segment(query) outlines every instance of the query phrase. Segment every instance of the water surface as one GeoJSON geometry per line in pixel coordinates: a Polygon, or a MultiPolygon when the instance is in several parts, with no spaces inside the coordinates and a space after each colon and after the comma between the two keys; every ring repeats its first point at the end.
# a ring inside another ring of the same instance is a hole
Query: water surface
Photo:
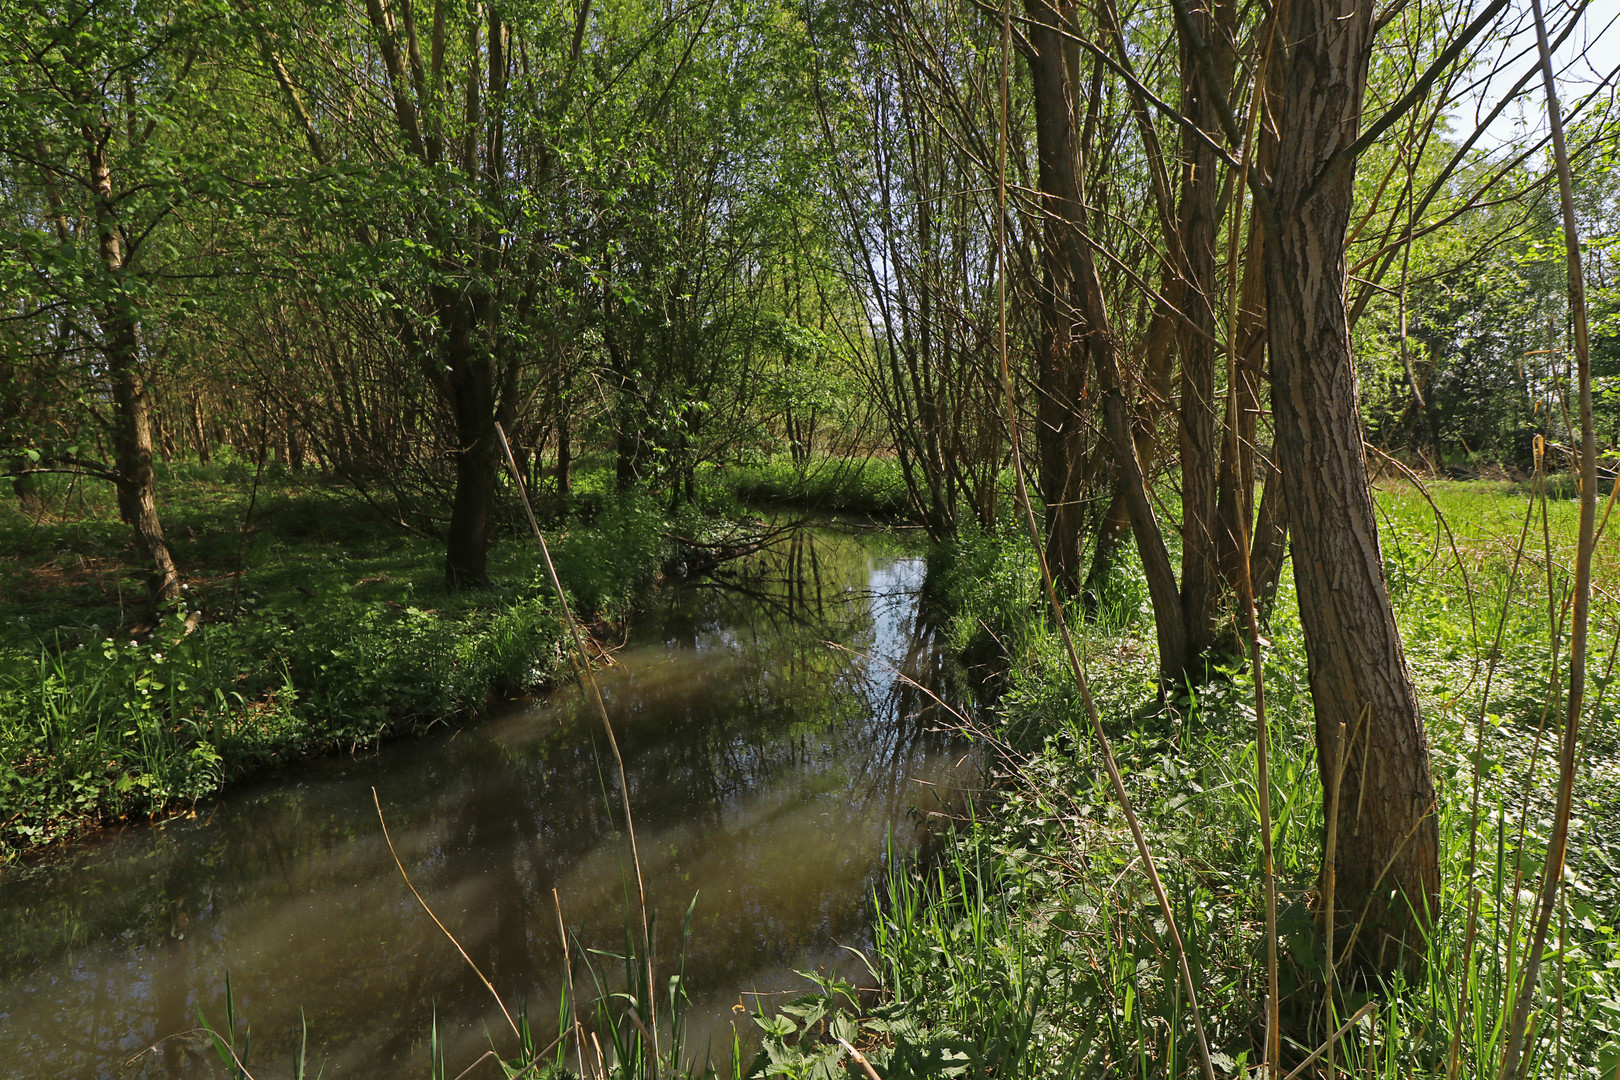
{"type": "MultiPolygon", "coordinates": [[[[536,1028],[553,1035],[565,974],[559,917],[569,933],[575,985],[590,986],[579,947],[621,951],[636,892],[619,814],[619,781],[598,720],[570,687],[451,733],[394,744],[374,754],[324,761],[228,796],[193,819],[111,833],[41,867],[0,878],[0,1077],[148,1078],[220,1075],[219,1064],[195,1032],[197,1009],[222,1026],[226,972],[253,1039],[249,1065],[258,1080],[289,1075],[301,1014],[307,1021],[310,1065],[332,1079],[426,1075],[428,1036],[436,1017],[453,1076],[491,1046],[512,1051],[505,1021],[486,990],[406,889],[381,837],[373,788],[410,879],[514,1009],[525,999],[536,1028]]],[[[917,608],[923,562],[893,545],[823,529],[798,533],[730,580],[668,589],[600,677],[622,748],[663,980],[679,962],[681,921],[691,906],[691,937],[684,951],[691,1045],[724,1059],[739,1011],[805,988],[796,970],[833,970],[862,983],[868,895],[892,833],[902,849],[915,843],[929,815],[957,806],[978,766],[941,731],[930,699],[895,673],[941,688],[946,667],[917,608]]],[[[499,1074],[488,1061],[473,1076],[499,1074]]]]}

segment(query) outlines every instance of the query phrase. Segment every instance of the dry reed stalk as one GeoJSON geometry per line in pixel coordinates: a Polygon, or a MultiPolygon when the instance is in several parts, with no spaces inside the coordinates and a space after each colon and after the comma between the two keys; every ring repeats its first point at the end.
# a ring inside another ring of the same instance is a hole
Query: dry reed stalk
{"type": "Polygon", "coordinates": [[[629,781],[619,745],[591,663],[591,658],[550,555],[549,548],[535,518],[522,476],[502,426],[497,422],[495,428],[526,515],[541,552],[549,580],[576,651],[580,677],[602,721],[614,759],[620,782],[622,806],[637,884],[647,982],[647,1025],[655,1062],[659,1056],[657,1032],[653,953],[646,891],[629,798],[629,781]]]}
{"type": "MultiPolygon", "coordinates": [[[[1517,581],[1536,504],[1536,498],[1533,492],[1528,500],[1526,516],[1516,545],[1497,627],[1487,659],[1485,677],[1475,724],[1475,740],[1471,776],[1469,852],[1464,876],[1472,883],[1477,863],[1484,721],[1489,705],[1489,696],[1517,581]]],[[[1458,1017],[1466,1013],[1470,996],[1473,951],[1476,940],[1481,893],[1471,885],[1462,959],[1462,971],[1458,1002],[1458,1017]]],[[[1455,1080],[1459,1069],[1462,1028],[1460,1022],[1453,1032],[1448,1052],[1447,1080],[1455,1080]]]]}
{"type": "Polygon", "coordinates": [[[1376,1038],[1377,1019],[1378,1015],[1375,1010],[1371,1015],[1369,1023],[1365,1067],[1366,1080],[1375,1080],[1376,1038]]]}
{"type": "Polygon", "coordinates": [[[1566,856],[1585,684],[1592,559],[1595,537],[1596,497],[1596,456],[1587,319],[1578,231],[1573,202],[1571,176],[1541,0],[1531,0],[1560,193],[1580,404],[1581,440],[1581,480],[1579,534],[1570,643],[1569,689],[1556,806],[1538,903],[1538,912],[1499,1076],[1501,1080],[1516,1078],[1531,1006],[1551,918],[1561,891],[1566,856]]]}
{"type": "MultiPolygon", "coordinates": [[[[1279,959],[1277,947],[1277,903],[1269,767],[1269,739],[1262,650],[1267,643],[1261,635],[1253,585],[1248,515],[1237,514],[1237,535],[1231,539],[1240,556],[1238,560],[1240,600],[1248,632],[1255,701],[1257,799],[1261,828],[1267,967],[1265,1039],[1261,1074],[1264,1080],[1273,1080],[1280,1066],[1280,1020],[1279,959]]],[[[1277,20],[1272,19],[1256,66],[1248,116],[1244,124],[1238,175],[1232,189],[1231,223],[1228,227],[1227,402],[1226,452],[1234,463],[1238,460],[1237,338],[1241,287],[1238,279],[1244,202],[1256,124],[1263,107],[1267,75],[1277,20]]],[[[1233,466],[1241,481],[1241,470],[1233,466]]]]}
{"type": "Polygon", "coordinates": [[[454,1080],[464,1080],[469,1074],[486,1060],[493,1057],[498,1061],[500,1060],[498,1056],[493,1050],[489,1050],[479,1057],[470,1065],[455,1077],[454,1080]]]}
{"type": "Polygon", "coordinates": [[[483,973],[453,934],[433,911],[411,881],[392,843],[381,807],[377,789],[373,786],[371,790],[385,841],[392,857],[406,885],[423,909],[446,936],[494,998],[515,1035],[521,1039],[520,1030],[491,982],[483,973]]]}
{"type": "MultiPolygon", "coordinates": [[[[554,887],[553,894],[562,948],[566,988],[569,1004],[570,1028],[575,1037],[576,1053],[582,1071],[585,1067],[584,1047],[581,1036],[582,1028],[577,1013],[577,1006],[567,934],[560,902],[560,895],[558,889],[554,887]]],[[[566,1037],[560,1034],[559,1038],[566,1037]]]]}
{"type": "Polygon", "coordinates": [[[1351,1030],[1362,1018],[1375,1009],[1376,1003],[1369,1000],[1328,1037],[1326,1041],[1283,1078],[1283,1080],[1295,1080],[1304,1075],[1305,1071],[1325,1054],[1329,1054],[1339,1039],[1351,1030]]]}
{"type": "Polygon", "coordinates": [[[844,1038],[835,1036],[836,1040],[849,1055],[854,1062],[859,1065],[869,1080],[881,1080],[881,1078],[865,1056],[844,1038]]]}
{"type": "Polygon", "coordinates": [[[1011,6],[1002,4],[1002,18],[997,175],[997,262],[999,367],[1005,396],[1006,416],[1017,495],[1041,571],[1043,586],[1104,766],[1151,885],[1175,953],[1181,979],[1188,997],[1188,1005],[1205,1080],[1216,1079],[1196,990],[1181,933],[1144,832],[1129,797],[1091,692],[1088,680],[1056,592],[1025,481],[1008,348],[1006,290],[1007,153],[1011,38],[1011,6]]]}
{"type": "MultiPolygon", "coordinates": [[[[1345,725],[1341,722],[1337,728],[1334,747],[1335,773],[1331,805],[1326,826],[1326,849],[1323,866],[1323,884],[1322,913],[1326,948],[1325,952],[1327,966],[1324,991],[1324,1015],[1327,1023],[1332,1023],[1336,977],[1336,969],[1334,949],[1335,924],[1336,846],[1342,791],[1342,784],[1348,743],[1345,725]]],[[[1336,1075],[1334,1060],[1334,1041],[1331,1037],[1325,1047],[1327,1069],[1330,1080],[1336,1075]]],[[[1371,706],[1364,706],[1358,726],[1366,719],[1371,706]]]]}

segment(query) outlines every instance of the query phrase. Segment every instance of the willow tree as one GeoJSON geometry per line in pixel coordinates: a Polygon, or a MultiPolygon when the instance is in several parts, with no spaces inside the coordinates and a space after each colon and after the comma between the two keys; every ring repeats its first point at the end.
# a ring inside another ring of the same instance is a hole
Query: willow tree
{"type": "Polygon", "coordinates": [[[1300,0],[1291,6],[1273,62],[1281,65],[1276,162],[1266,197],[1270,232],[1265,270],[1276,450],[1288,508],[1294,571],[1314,705],[1318,759],[1329,831],[1323,869],[1324,916],[1331,944],[1340,928],[1339,948],[1354,955],[1363,969],[1386,971],[1419,964],[1439,901],[1437,806],[1422,715],[1388,593],[1364,457],[1358,389],[1345,301],[1346,249],[1361,115],[1374,39],[1372,0],[1300,0]]]}
{"type": "MultiPolygon", "coordinates": [[[[445,538],[445,584],[452,589],[487,584],[487,550],[493,532],[500,461],[497,422],[511,428],[536,396],[533,374],[544,333],[536,324],[545,306],[558,238],[556,215],[547,211],[558,170],[559,134],[581,75],[591,4],[565,12],[551,5],[520,2],[412,3],[401,0],[358,0],[352,4],[267,10],[254,17],[264,66],[285,106],[288,123],[322,168],[342,173],[371,192],[377,215],[349,228],[348,242],[365,253],[358,261],[387,268],[370,290],[413,363],[407,371],[433,389],[454,475],[445,538]]],[[[312,221],[310,229],[333,231],[330,221],[312,221]]]]}

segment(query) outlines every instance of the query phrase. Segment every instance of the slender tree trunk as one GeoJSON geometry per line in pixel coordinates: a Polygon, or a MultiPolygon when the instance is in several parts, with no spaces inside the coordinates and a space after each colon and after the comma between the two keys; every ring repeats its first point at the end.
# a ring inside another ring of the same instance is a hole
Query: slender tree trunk
{"type": "MultiPolygon", "coordinates": [[[[1134,430],[1137,457],[1140,469],[1145,474],[1151,471],[1158,449],[1154,436],[1162,410],[1171,397],[1171,383],[1174,370],[1174,330],[1172,317],[1162,303],[1154,312],[1146,334],[1143,348],[1146,359],[1142,391],[1138,394],[1134,430]]],[[[1094,546],[1083,595],[1088,611],[1095,612],[1095,606],[1123,548],[1122,541],[1133,525],[1127,494],[1116,463],[1109,460],[1106,465],[1116,471],[1111,493],[1094,546]]],[[[1173,278],[1165,283],[1165,295],[1180,295],[1179,278],[1173,278]]],[[[1180,618],[1179,606],[1173,617],[1180,618]]]]}
{"type": "MultiPolygon", "coordinates": [[[[1180,588],[1189,662],[1196,665],[1211,645],[1220,610],[1221,586],[1217,548],[1217,467],[1221,455],[1217,440],[1217,410],[1215,397],[1217,274],[1216,246],[1220,223],[1220,184],[1213,150],[1207,141],[1184,137],[1181,191],[1177,206],[1185,318],[1176,327],[1181,367],[1178,430],[1182,478],[1182,559],[1180,588]]],[[[1219,87],[1208,87],[1190,44],[1182,41],[1183,111],[1213,140],[1221,139],[1215,94],[1227,94],[1234,58],[1229,42],[1233,5],[1219,0],[1190,4],[1192,22],[1209,48],[1219,87]]]]}
{"type": "Polygon", "coordinates": [[[192,431],[200,465],[209,465],[211,461],[211,451],[207,431],[203,419],[200,392],[191,398],[191,409],[192,431]]]}
{"type": "Polygon", "coordinates": [[[99,253],[109,292],[101,317],[101,331],[113,406],[112,435],[118,505],[122,520],[131,528],[153,567],[147,583],[149,614],[178,591],[178,576],[156,507],[153,461],[151,401],[141,367],[138,320],[125,282],[123,240],[117,219],[103,135],[87,129],[88,163],[96,198],[99,253]]]}
{"type": "Polygon", "coordinates": [[[560,502],[569,496],[571,481],[572,446],[570,424],[566,409],[560,407],[557,419],[557,434],[558,444],[555,474],[556,480],[556,492],[560,502]]]}
{"type": "Polygon", "coordinates": [[[1131,517],[1122,485],[1116,482],[1113,486],[1109,501],[1096,532],[1092,556],[1084,583],[1082,597],[1088,615],[1095,615],[1107,591],[1108,582],[1131,527],[1131,517]]]}
{"type": "Polygon", "coordinates": [[[1073,3],[1055,4],[1048,0],[1025,0],[1031,21],[1029,61],[1034,88],[1038,166],[1044,216],[1042,227],[1043,273],[1039,291],[1041,328],[1035,378],[1038,479],[1045,510],[1046,558],[1055,582],[1068,596],[1080,595],[1085,430],[1080,409],[1085,369],[1074,338],[1075,318],[1065,234],[1083,211],[1080,196],[1078,127],[1074,113],[1075,102],[1064,40],[1057,27],[1069,24],[1073,3]]]}
{"type": "Polygon", "coordinates": [[[1324,892],[1333,895],[1333,919],[1341,946],[1354,934],[1353,962],[1365,972],[1416,971],[1421,965],[1425,935],[1438,908],[1436,796],[1419,706],[1387,591],[1363,453],[1358,394],[1345,309],[1346,232],[1353,193],[1354,161],[1333,158],[1356,137],[1372,46],[1373,0],[1295,0],[1286,35],[1288,72],[1276,110],[1279,126],[1278,162],[1272,186],[1277,244],[1265,264],[1277,453],[1290,524],[1294,569],[1316,718],[1318,758],[1329,822],[1337,820],[1333,863],[1324,867],[1324,892]]]}
{"type": "Polygon", "coordinates": [[[1280,472],[1272,459],[1266,459],[1264,468],[1265,476],[1251,545],[1250,568],[1257,610],[1262,620],[1267,621],[1274,604],[1286,552],[1287,528],[1287,513],[1280,472]]]}
{"type": "Polygon", "coordinates": [[[106,349],[114,411],[112,428],[115,465],[117,474],[117,500],[122,520],[130,527],[153,567],[148,579],[148,605],[151,611],[174,596],[180,583],[156,506],[150,404],[138,360],[138,332],[134,320],[126,313],[113,313],[105,319],[106,349]]]}
{"type": "MultiPolygon", "coordinates": [[[[1273,522],[1255,523],[1256,448],[1262,389],[1266,380],[1265,357],[1264,230],[1257,215],[1250,215],[1235,338],[1236,414],[1226,417],[1227,424],[1236,426],[1235,438],[1225,441],[1231,452],[1223,453],[1217,483],[1219,493],[1217,547],[1223,579],[1233,595],[1239,595],[1242,575],[1240,543],[1249,535],[1250,578],[1259,611],[1268,611],[1277,580],[1273,572],[1265,590],[1259,570],[1268,560],[1280,567],[1281,537],[1272,531],[1273,522]],[[1262,550],[1262,546],[1275,543],[1277,551],[1262,550]]],[[[1262,134],[1259,166],[1262,176],[1269,175],[1275,155],[1275,134],[1262,134]]],[[[1265,479],[1270,483],[1269,465],[1265,479]]]]}
{"type": "Polygon", "coordinates": [[[1051,0],[1025,0],[1030,22],[1028,56],[1037,103],[1037,138],[1043,173],[1049,161],[1053,172],[1042,181],[1050,220],[1056,218],[1060,227],[1049,234],[1047,242],[1055,245],[1046,258],[1063,261],[1072,289],[1078,333],[1090,365],[1095,370],[1107,437],[1111,444],[1153,606],[1163,686],[1175,685],[1183,679],[1188,665],[1187,634],[1173,568],[1152,503],[1133,428],[1134,418],[1098,273],[1081,233],[1085,223],[1081,178],[1083,171],[1074,114],[1072,81],[1063,54],[1063,16],[1051,0]]]}

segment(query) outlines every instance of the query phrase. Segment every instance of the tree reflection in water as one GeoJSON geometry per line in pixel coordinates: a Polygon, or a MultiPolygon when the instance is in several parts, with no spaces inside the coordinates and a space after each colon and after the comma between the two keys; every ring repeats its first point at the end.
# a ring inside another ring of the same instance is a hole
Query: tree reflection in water
{"type": "MultiPolygon", "coordinates": [[[[452,1075],[506,1032],[493,1002],[405,890],[383,844],[370,800],[374,785],[411,878],[510,1004],[526,997],[538,1027],[555,1018],[563,977],[554,888],[570,931],[585,948],[619,951],[634,890],[616,817],[618,777],[576,692],[565,689],[449,735],[399,744],[364,758],[324,762],[229,797],[197,819],[109,835],[42,867],[0,879],[0,1075],[26,1077],[211,1076],[201,1043],[185,1036],[199,1006],[218,1022],[229,968],[241,1013],[253,1021],[254,1059],[274,1071],[289,1062],[302,1009],[327,1077],[395,1076],[421,1068],[432,1015],[450,1037],[452,1075]]],[[[861,963],[842,947],[865,944],[865,905],[891,829],[902,847],[916,842],[922,814],[958,804],[979,766],[943,732],[932,697],[894,675],[897,670],[949,701],[951,670],[918,606],[923,561],[846,533],[803,529],[726,577],[667,591],[601,680],[626,761],[663,978],[675,963],[684,911],[698,896],[685,966],[693,1006],[690,1046],[728,1046],[733,1006],[802,987],[793,970],[820,966],[858,976],[861,963]]]]}

